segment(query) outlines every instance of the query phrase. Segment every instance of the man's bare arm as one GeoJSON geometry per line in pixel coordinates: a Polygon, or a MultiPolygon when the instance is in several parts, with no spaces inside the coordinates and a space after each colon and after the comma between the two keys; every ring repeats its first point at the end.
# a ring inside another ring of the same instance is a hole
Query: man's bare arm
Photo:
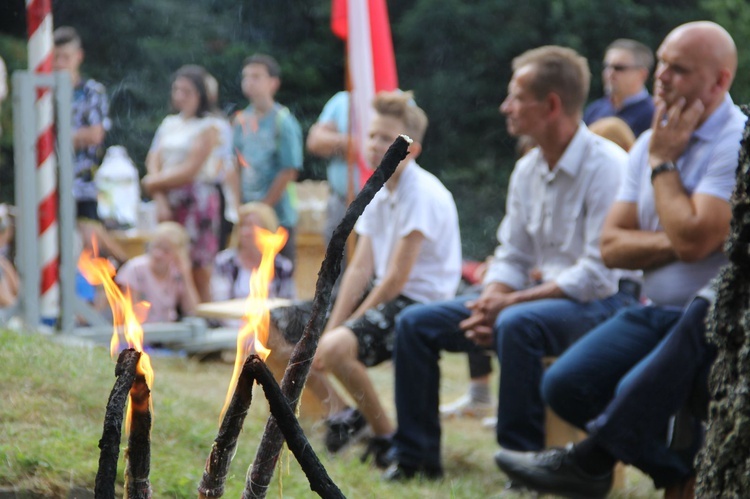
{"type": "Polygon", "coordinates": [[[343,276],[338,294],[325,329],[327,331],[340,325],[351,316],[371,279],[374,274],[374,260],[372,250],[372,244],[368,236],[359,236],[352,259],[349,263],[343,276]]]}
{"type": "Polygon", "coordinates": [[[101,145],[104,141],[106,134],[104,127],[101,123],[96,125],[80,127],[73,135],[73,144],[75,150],[79,150],[94,146],[101,145]]]}
{"type": "Polygon", "coordinates": [[[337,131],[335,124],[326,122],[327,123],[316,123],[312,125],[308,133],[306,144],[307,149],[310,153],[321,157],[328,158],[335,155],[344,155],[348,146],[348,136],[337,131]]]}
{"type": "Polygon", "coordinates": [[[619,202],[614,203],[603,225],[600,246],[603,261],[608,267],[637,270],[654,268],[668,264],[676,260],[677,256],[666,233],[662,232],[645,231],[638,229],[637,210],[635,203],[619,202]]]}
{"type": "Polygon", "coordinates": [[[270,206],[274,206],[278,203],[288,184],[288,183],[296,181],[299,172],[293,168],[287,168],[278,173],[274,180],[265,197],[262,201],[270,206]]]}

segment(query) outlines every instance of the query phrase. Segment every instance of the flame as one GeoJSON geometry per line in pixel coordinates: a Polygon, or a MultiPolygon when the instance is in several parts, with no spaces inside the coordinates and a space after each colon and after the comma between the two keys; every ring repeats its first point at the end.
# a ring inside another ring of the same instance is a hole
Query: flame
{"type": "MultiPolygon", "coordinates": [[[[113,316],[113,333],[110,345],[110,355],[114,360],[118,357],[120,350],[120,333],[124,336],[128,346],[142,353],[137,366],[137,374],[144,376],[148,386],[153,387],[154,373],[148,354],[143,351],[143,340],[144,336],[141,324],[145,319],[150,305],[147,301],[133,305],[130,289],[126,289],[124,293],[114,281],[115,269],[110,261],[98,255],[98,246],[96,238],[92,238],[92,249],[83,249],[78,261],[78,267],[85,279],[92,285],[102,285],[113,316]]],[[[130,416],[132,411],[131,404],[128,404],[128,413],[126,431],[129,431],[130,416]]]]}
{"type": "Polygon", "coordinates": [[[243,325],[238,334],[237,341],[237,351],[233,373],[222,414],[226,409],[230,401],[245,360],[251,353],[255,353],[264,360],[270,355],[271,351],[267,347],[270,324],[270,314],[267,302],[269,287],[274,275],[274,264],[276,256],[286,243],[288,236],[287,231],[281,227],[274,233],[257,226],[255,226],[255,241],[262,255],[259,267],[252,272],[250,279],[250,292],[246,301],[243,325]]]}

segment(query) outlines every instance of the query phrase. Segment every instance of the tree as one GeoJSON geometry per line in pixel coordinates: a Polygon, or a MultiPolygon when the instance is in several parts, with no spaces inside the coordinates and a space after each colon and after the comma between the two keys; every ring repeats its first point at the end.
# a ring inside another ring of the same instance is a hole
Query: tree
{"type": "MultiPolygon", "coordinates": [[[[709,379],[711,398],[709,409],[709,421],[705,447],[698,457],[699,474],[697,488],[697,497],[725,498],[746,497],[750,490],[750,399],[747,392],[750,385],[750,328],[747,323],[750,316],[750,281],[746,278],[750,272],[750,176],[750,125],[746,125],[737,176],[737,185],[732,197],[732,207],[733,215],[730,234],[725,249],[730,262],[720,273],[717,300],[709,315],[707,336],[717,347],[718,352],[709,379]]],[[[746,114],[750,113],[750,107],[742,106],[746,114]]]]}
{"type": "MultiPolygon", "coordinates": [[[[510,77],[510,60],[525,50],[545,43],[571,46],[589,59],[592,72],[591,99],[601,96],[601,61],[605,46],[618,36],[638,39],[655,49],[669,30],[684,21],[707,17],[704,7],[730,28],[742,48],[748,41],[743,0],[664,0],[656,4],[649,0],[615,0],[607,3],[588,0],[528,0],[521,2],[506,0],[392,0],[389,6],[401,88],[415,90],[417,101],[431,119],[420,162],[444,181],[456,198],[463,230],[465,256],[483,259],[495,245],[495,230],[504,211],[505,187],[514,163],[514,140],[505,133],[504,118],[497,113],[510,77]]],[[[55,25],[70,24],[82,34],[87,56],[83,71],[106,85],[110,93],[113,128],[108,135],[108,144],[123,144],[141,169],[155,129],[169,110],[168,100],[171,74],[184,63],[203,64],[219,81],[221,106],[230,112],[246,105],[240,90],[239,75],[243,58],[259,50],[275,56],[282,65],[282,86],[277,99],[291,108],[305,130],[315,121],[327,98],[344,87],[344,46],[329,29],[330,0],[198,0],[188,3],[172,0],[79,0],[75,1],[53,0],[55,25]]],[[[20,0],[12,0],[0,8],[0,31],[23,37],[24,7],[20,0]]],[[[304,177],[324,178],[324,162],[306,156],[304,177]]],[[[733,93],[750,97],[750,77],[740,74],[733,93]]],[[[0,180],[8,177],[12,153],[6,146],[0,180]]],[[[7,127],[3,143],[10,144],[10,131],[7,127]]]]}

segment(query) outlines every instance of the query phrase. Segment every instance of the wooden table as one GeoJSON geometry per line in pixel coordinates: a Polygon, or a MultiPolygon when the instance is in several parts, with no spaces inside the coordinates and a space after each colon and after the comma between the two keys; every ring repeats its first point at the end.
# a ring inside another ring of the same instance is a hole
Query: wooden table
{"type": "MultiPolygon", "coordinates": [[[[195,315],[205,318],[237,320],[244,317],[248,308],[247,299],[242,298],[223,301],[202,303],[197,305],[195,315]]],[[[287,299],[277,298],[271,298],[264,301],[269,309],[292,305],[292,301],[287,299]]]]}

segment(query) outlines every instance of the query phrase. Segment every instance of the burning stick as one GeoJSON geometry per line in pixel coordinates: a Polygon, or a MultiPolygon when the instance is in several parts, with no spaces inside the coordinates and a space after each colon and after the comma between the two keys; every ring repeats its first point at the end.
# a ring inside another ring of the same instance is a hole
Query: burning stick
{"type": "MultiPolygon", "coordinates": [[[[343,219],[333,233],[317,280],[311,315],[302,337],[293,351],[283,378],[281,388],[292,409],[296,407],[307,377],[325,321],[325,313],[328,308],[334,283],[340,272],[341,261],[348,236],[358,218],[375,195],[392,175],[401,161],[406,157],[411,139],[402,135],[397,138],[386,153],[380,165],[348,208],[343,219]]],[[[275,418],[269,418],[252,466],[248,473],[243,499],[264,498],[283,443],[283,436],[275,418]]]]}
{"type": "Polygon", "coordinates": [[[109,351],[113,358],[119,350],[119,334],[124,334],[130,348],[119,354],[116,370],[117,380],[107,407],[104,432],[100,445],[102,450],[96,481],[96,498],[114,498],[114,485],[121,432],[123,407],[128,390],[130,397],[126,426],[129,436],[129,446],[127,451],[126,496],[130,498],[147,499],[151,498],[151,489],[148,477],[150,469],[151,402],[150,391],[154,377],[149,356],[143,352],[143,332],[140,322],[145,319],[148,304],[137,307],[143,318],[139,317],[134,309],[129,289],[124,295],[113,279],[116,270],[107,260],[98,256],[97,246],[95,238],[92,242],[92,250],[84,250],[79,258],[78,267],[89,283],[103,286],[113,314],[113,333],[109,351]]]}
{"type": "Polygon", "coordinates": [[[117,472],[117,463],[119,456],[119,447],[121,439],[121,431],[127,397],[136,376],[136,367],[142,353],[132,349],[126,349],[120,353],[115,370],[116,381],[109,398],[106,410],[102,437],[99,442],[100,453],[99,466],[95,481],[95,497],[105,499],[115,499],[115,484],[117,472]]]}
{"type": "Polygon", "coordinates": [[[263,388],[273,416],[277,420],[290,449],[298,460],[310,483],[311,489],[324,497],[344,497],[330,478],[314,452],[296,418],[293,411],[268,367],[258,355],[250,355],[244,363],[237,385],[206,464],[202,480],[198,488],[200,499],[223,496],[225,479],[228,474],[230,464],[235,452],[239,434],[251,403],[253,382],[257,381],[263,388]]]}
{"type": "Polygon", "coordinates": [[[283,434],[289,448],[297,459],[309,481],[311,490],[318,493],[321,497],[329,497],[344,498],[343,494],[330,477],[315,453],[301,428],[292,408],[282,392],[273,375],[263,361],[257,356],[252,356],[246,361],[246,366],[250,365],[258,382],[262,386],[270,407],[271,412],[283,434]]]}
{"type": "Polygon", "coordinates": [[[152,420],[150,408],[150,390],[144,374],[140,371],[136,376],[130,391],[129,430],[128,447],[125,452],[126,458],[125,486],[127,499],[150,499],[152,492],[149,479],[150,465],[150,435],[152,420]]]}
{"type": "Polygon", "coordinates": [[[236,451],[237,441],[250,405],[252,400],[252,388],[255,377],[255,372],[247,367],[251,359],[249,357],[240,374],[233,394],[224,416],[217,436],[212,447],[201,482],[198,488],[200,499],[223,496],[225,480],[228,474],[231,461],[236,451]]]}

